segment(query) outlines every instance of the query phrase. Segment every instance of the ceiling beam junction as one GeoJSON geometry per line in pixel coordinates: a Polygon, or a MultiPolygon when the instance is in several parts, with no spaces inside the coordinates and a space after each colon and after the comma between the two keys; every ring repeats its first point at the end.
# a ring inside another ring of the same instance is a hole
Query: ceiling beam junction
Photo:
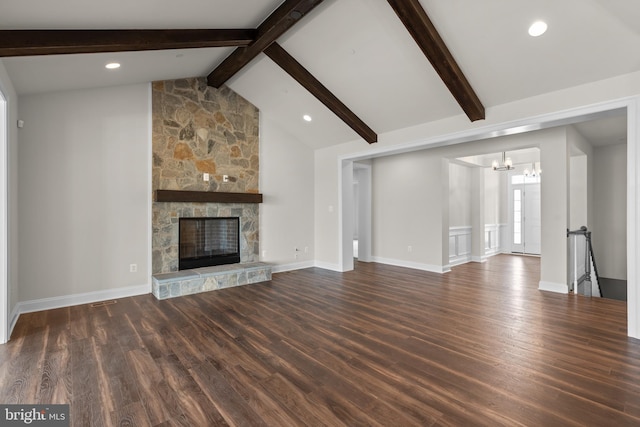
{"type": "Polygon", "coordinates": [[[279,7],[261,23],[257,30],[257,37],[249,46],[237,48],[218,66],[207,77],[208,85],[218,88],[233,76],[252,60],[261,53],[272,43],[276,40],[316,6],[322,2],[322,0],[285,0],[279,7]]]}
{"type": "Polygon", "coordinates": [[[216,29],[148,30],[132,29],[130,30],[0,30],[0,57],[92,53],[196,48],[246,46],[252,43],[258,34],[256,29],[216,29]]]}
{"type": "Polygon", "coordinates": [[[319,100],[350,127],[370,144],[377,142],[377,134],[310,73],[294,58],[280,46],[277,42],[274,42],[263,52],[285,71],[319,100]]]}
{"type": "Polygon", "coordinates": [[[481,120],[485,118],[485,112],[484,107],[431,21],[419,0],[388,0],[389,3],[449,90],[471,121],[481,120]]]}

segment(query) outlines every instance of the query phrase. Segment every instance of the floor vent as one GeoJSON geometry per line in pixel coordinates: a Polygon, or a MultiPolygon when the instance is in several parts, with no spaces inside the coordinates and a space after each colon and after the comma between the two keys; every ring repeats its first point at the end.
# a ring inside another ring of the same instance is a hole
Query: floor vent
{"type": "Polygon", "coordinates": [[[117,300],[106,300],[108,301],[104,301],[93,303],[89,306],[93,308],[96,307],[100,307],[115,304],[117,303],[117,300]]]}

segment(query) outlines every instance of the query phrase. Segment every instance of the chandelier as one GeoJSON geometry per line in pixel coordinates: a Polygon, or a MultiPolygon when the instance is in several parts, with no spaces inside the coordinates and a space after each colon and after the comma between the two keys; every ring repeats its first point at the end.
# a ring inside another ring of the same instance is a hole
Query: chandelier
{"type": "Polygon", "coordinates": [[[506,152],[502,152],[502,163],[499,163],[497,159],[492,162],[492,169],[495,171],[506,171],[513,170],[514,168],[511,158],[507,157],[506,156],[506,152]]]}
{"type": "Polygon", "coordinates": [[[526,168],[524,171],[524,175],[528,177],[529,176],[533,177],[540,176],[542,171],[540,170],[542,169],[538,168],[536,170],[535,162],[532,162],[531,170],[528,169],[530,168],[526,168]]]}

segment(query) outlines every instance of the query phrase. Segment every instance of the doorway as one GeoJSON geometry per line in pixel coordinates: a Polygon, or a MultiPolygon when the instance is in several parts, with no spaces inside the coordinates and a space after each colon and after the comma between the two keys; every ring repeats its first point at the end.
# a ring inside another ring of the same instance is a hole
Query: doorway
{"type": "Polygon", "coordinates": [[[362,262],[371,262],[371,220],[372,176],[372,167],[370,162],[353,162],[353,249],[353,257],[362,262]]]}
{"type": "Polygon", "coordinates": [[[540,174],[535,175],[521,174],[515,174],[510,176],[509,204],[510,240],[512,253],[535,255],[541,255],[541,205],[540,174]]]}

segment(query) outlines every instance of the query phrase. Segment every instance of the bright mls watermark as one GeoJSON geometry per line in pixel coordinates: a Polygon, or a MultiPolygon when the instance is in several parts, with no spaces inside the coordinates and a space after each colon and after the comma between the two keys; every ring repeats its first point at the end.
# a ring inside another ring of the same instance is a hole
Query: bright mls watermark
{"type": "Polygon", "coordinates": [[[21,426],[63,427],[69,427],[70,423],[69,418],[69,404],[64,405],[0,405],[0,427],[21,426]]]}

